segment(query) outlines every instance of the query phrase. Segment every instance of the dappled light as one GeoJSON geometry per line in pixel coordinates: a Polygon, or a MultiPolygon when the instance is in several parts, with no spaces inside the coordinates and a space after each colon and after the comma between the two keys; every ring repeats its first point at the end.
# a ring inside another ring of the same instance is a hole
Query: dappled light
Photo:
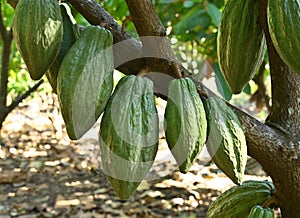
{"type": "MultiPolygon", "coordinates": [[[[161,217],[165,216],[200,217],[206,217],[207,210],[212,201],[223,191],[233,186],[232,182],[215,166],[211,164],[205,155],[201,154],[188,173],[183,174],[178,171],[174,160],[170,155],[162,133],[160,138],[159,152],[147,178],[156,180],[143,181],[131,199],[127,201],[120,201],[115,194],[103,174],[99,157],[99,143],[94,134],[100,129],[98,122],[88,134],[78,141],[71,142],[66,135],[62,118],[59,113],[52,113],[57,110],[57,98],[54,94],[47,97],[43,96],[26,101],[15,111],[9,115],[2,131],[2,141],[0,151],[0,216],[8,215],[13,216],[26,215],[30,217],[40,216],[45,217],[54,217],[68,215],[80,217],[114,216],[119,217],[161,217]],[[17,118],[21,122],[16,122],[17,118]],[[62,132],[57,132],[60,128],[62,132]]],[[[166,102],[159,100],[158,111],[162,114],[166,102]]],[[[268,177],[261,177],[246,175],[246,179],[264,179],[268,177]]]]}

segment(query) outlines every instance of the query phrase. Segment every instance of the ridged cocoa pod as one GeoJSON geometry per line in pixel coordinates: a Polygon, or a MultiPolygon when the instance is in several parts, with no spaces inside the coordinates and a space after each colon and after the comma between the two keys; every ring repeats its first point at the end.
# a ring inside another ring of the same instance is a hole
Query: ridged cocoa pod
{"type": "Polygon", "coordinates": [[[19,0],[15,12],[13,26],[13,36],[19,51],[28,69],[30,75],[32,79],[37,80],[41,78],[47,71],[55,59],[59,51],[63,37],[63,29],[61,11],[57,0],[19,0]]]}
{"type": "Polygon", "coordinates": [[[159,132],[157,111],[155,105],[152,81],[144,77],[136,76],[124,76],[118,83],[110,99],[102,119],[99,135],[102,165],[105,174],[119,198],[124,200],[128,199],[133,195],[141,181],[145,178],[155,158],[158,147],[158,136],[159,132]]]}
{"type": "Polygon", "coordinates": [[[207,124],[205,112],[203,104],[198,93],[195,85],[191,79],[187,78],[172,80],[169,84],[169,91],[166,109],[165,108],[166,139],[169,147],[179,166],[180,171],[184,173],[188,172],[188,171],[202,149],[206,140],[207,128],[207,124]]]}
{"type": "Polygon", "coordinates": [[[71,13],[71,11],[68,5],[64,3],[61,3],[60,5],[63,23],[63,41],[62,39],[61,47],[57,56],[53,63],[51,65],[49,69],[46,73],[47,78],[52,88],[54,93],[57,93],[57,79],[60,65],[63,60],[63,59],[70,48],[75,42],[78,37],[79,36],[77,31],[76,30],[76,24],[74,19],[71,13]]]}
{"type": "Polygon", "coordinates": [[[113,85],[113,72],[114,66],[112,46],[113,39],[112,35],[109,31],[97,26],[89,26],[82,31],[79,37],[69,50],[63,60],[59,69],[57,84],[57,92],[63,118],[65,122],[68,135],[71,139],[78,139],[90,129],[103,111],[108,101],[112,91],[113,85]]]}
{"type": "Polygon", "coordinates": [[[300,4],[298,0],[269,0],[267,9],[268,25],[271,38],[274,46],[276,50],[284,62],[296,72],[300,75],[300,64],[299,60],[300,48],[300,37],[299,39],[300,31],[300,4]]]}
{"type": "Polygon", "coordinates": [[[207,147],[210,155],[215,163],[233,182],[237,184],[241,184],[243,177],[246,164],[247,160],[247,150],[246,139],[241,125],[236,115],[232,110],[223,100],[218,97],[209,97],[204,103],[205,108],[207,116],[208,126],[208,132],[207,147]]]}
{"type": "Polygon", "coordinates": [[[259,205],[257,205],[253,207],[250,212],[248,216],[248,218],[274,218],[274,211],[270,208],[265,208],[259,205]]]}
{"type": "Polygon", "coordinates": [[[260,2],[256,0],[228,0],[225,5],[224,9],[222,13],[221,20],[218,32],[218,56],[220,68],[233,94],[239,94],[253,77],[262,63],[266,50],[266,42],[263,30],[259,23],[258,12],[258,6],[260,2]]]}
{"type": "Polygon", "coordinates": [[[215,200],[210,206],[208,210],[208,218],[225,218],[229,217],[236,218],[247,218],[252,208],[256,205],[261,205],[274,194],[275,188],[272,182],[266,181],[245,181],[242,185],[233,187],[226,191],[215,200]]]}

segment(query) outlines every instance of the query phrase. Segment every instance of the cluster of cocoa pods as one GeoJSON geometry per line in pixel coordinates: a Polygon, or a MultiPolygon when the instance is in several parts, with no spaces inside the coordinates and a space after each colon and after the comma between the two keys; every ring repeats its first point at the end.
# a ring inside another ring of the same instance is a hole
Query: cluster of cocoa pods
{"type": "MultiPolygon", "coordinates": [[[[112,34],[107,30],[98,26],[88,26],[80,33],[67,4],[60,4],[55,0],[39,0],[35,1],[19,0],[15,13],[13,31],[17,46],[27,66],[31,78],[37,80],[45,74],[58,97],[67,132],[71,140],[80,139],[95,123],[103,112],[99,134],[102,164],[103,170],[116,193],[121,199],[128,199],[133,195],[141,181],[145,178],[153,163],[158,149],[159,131],[159,123],[153,89],[153,83],[149,78],[138,76],[124,76],[118,83],[113,92],[113,78],[114,64],[112,47],[113,43],[112,34]]],[[[214,162],[234,183],[238,184],[236,194],[226,194],[231,198],[230,202],[239,202],[238,193],[262,190],[262,196],[260,200],[269,196],[273,188],[269,183],[257,184],[242,183],[247,157],[247,149],[245,136],[238,118],[229,106],[220,97],[210,97],[205,100],[201,99],[193,81],[188,78],[173,79],[169,84],[169,91],[165,115],[165,126],[166,140],[171,151],[177,162],[180,172],[187,173],[206,143],[209,152],[214,162]]],[[[242,77],[244,81],[242,85],[228,80],[237,76],[237,70],[240,66],[232,65],[228,62],[221,64],[222,69],[234,92],[242,89],[260,63],[265,51],[265,44],[263,32],[257,27],[255,19],[251,21],[245,21],[252,35],[245,37],[239,36],[240,40],[256,40],[260,43],[250,41],[251,56],[244,68],[251,69],[248,74],[242,77]],[[253,60],[252,55],[260,60],[253,60]],[[231,73],[227,73],[230,67],[231,73]]],[[[247,7],[249,14],[242,19],[255,16],[257,6],[249,0],[235,1],[229,0],[225,7],[222,20],[237,20],[237,14],[233,15],[228,9],[241,13],[238,9],[247,7]]],[[[238,56],[232,49],[225,46],[228,41],[235,41],[235,35],[222,36],[226,24],[221,23],[219,41],[224,47],[218,49],[222,60],[224,49],[230,54],[238,56]]],[[[210,208],[211,217],[218,217],[218,207],[223,208],[224,200],[219,200],[210,208]]],[[[230,26],[231,32],[236,31],[236,26],[230,26]]],[[[252,213],[256,214],[259,208],[252,213]]]]}

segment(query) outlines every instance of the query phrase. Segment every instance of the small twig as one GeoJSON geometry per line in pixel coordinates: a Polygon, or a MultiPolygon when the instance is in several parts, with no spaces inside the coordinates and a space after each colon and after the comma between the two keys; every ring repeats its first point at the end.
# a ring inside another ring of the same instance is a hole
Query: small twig
{"type": "Polygon", "coordinates": [[[18,104],[28,97],[31,93],[37,90],[40,85],[45,81],[43,79],[38,82],[32,87],[27,90],[24,94],[16,98],[11,104],[11,105],[8,106],[8,113],[9,113],[15,108],[19,105],[18,104]]]}
{"type": "Polygon", "coordinates": [[[146,65],[142,68],[141,69],[137,75],[141,76],[145,76],[147,73],[151,72],[151,68],[147,65],[146,65]]]}
{"type": "Polygon", "coordinates": [[[271,205],[279,206],[278,205],[278,198],[277,200],[276,196],[272,196],[272,197],[266,200],[262,206],[265,208],[267,208],[271,207],[271,205]]]}
{"type": "Polygon", "coordinates": [[[172,67],[174,74],[174,76],[175,74],[177,78],[182,78],[183,76],[182,77],[181,65],[179,63],[175,62],[172,63],[172,67]]]}
{"type": "Polygon", "coordinates": [[[125,16],[127,17],[123,20],[122,25],[122,33],[125,34],[126,32],[126,30],[128,23],[132,21],[132,17],[129,15],[130,16],[125,16]]]}
{"type": "Polygon", "coordinates": [[[19,0],[7,0],[8,5],[9,4],[14,8],[16,8],[18,1],[19,0]]]}

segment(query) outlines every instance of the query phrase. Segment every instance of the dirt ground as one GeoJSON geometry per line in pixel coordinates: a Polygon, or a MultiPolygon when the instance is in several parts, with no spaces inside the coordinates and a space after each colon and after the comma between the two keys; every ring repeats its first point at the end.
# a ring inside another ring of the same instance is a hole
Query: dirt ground
{"type": "MultiPolygon", "coordinates": [[[[217,198],[221,193],[234,185],[225,175],[212,164],[206,152],[202,152],[197,161],[188,174],[181,174],[177,169],[174,161],[166,145],[162,130],[159,148],[156,160],[145,181],[142,182],[134,196],[128,201],[120,201],[116,196],[101,169],[101,161],[99,157],[99,144],[97,138],[97,134],[99,127],[99,122],[79,141],[70,141],[65,132],[64,125],[58,107],[58,103],[55,95],[46,94],[24,101],[8,118],[1,133],[2,137],[0,147],[0,218],[17,217],[21,218],[54,217],[96,218],[105,217],[144,217],[148,218],[161,217],[206,217],[207,210],[211,202],[217,198]]],[[[256,179],[260,180],[269,179],[255,162],[253,166],[249,165],[245,180],[256,179]]],[[[160,117],[163,112],[163,103],[159,107],[160,117]]]]}

